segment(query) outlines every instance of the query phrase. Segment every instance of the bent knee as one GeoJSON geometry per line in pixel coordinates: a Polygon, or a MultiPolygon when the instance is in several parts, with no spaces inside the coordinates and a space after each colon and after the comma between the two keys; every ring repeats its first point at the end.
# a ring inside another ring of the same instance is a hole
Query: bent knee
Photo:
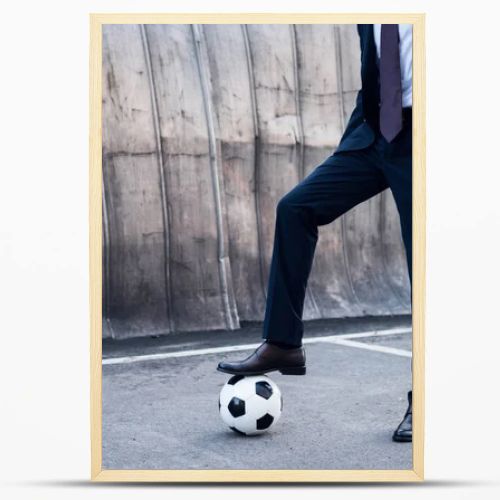
{"type": "Polygon", "coordinates": [[[294,211],[300,207],[299,199],[296,195],[294,189],[282,197],[278,202],[276,207],[276,211],[277,215],[284,215],[289,214],[294,211]]]}
{"type": "Polygon", "coordinates": [[[296,218],[307,220],[312,223],[315,223],[316,215],[316,208],[312,200],[309,200],[299,188],[294,188],[280,199],[276,207],[276,217],[279,219],[295,220],[296,218]]]}

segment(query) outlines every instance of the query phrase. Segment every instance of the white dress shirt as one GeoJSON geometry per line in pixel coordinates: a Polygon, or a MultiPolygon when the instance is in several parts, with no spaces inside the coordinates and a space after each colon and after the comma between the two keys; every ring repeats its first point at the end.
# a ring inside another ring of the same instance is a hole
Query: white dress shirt
{"type": "MultiPolygon", "coordinates": [[[[399,36],[400,42],[399,46],[400,54],[401,79],[402,89],[402,107],[408,107],[412,106],[412,24],[399,24],[399,36]]],[[[380,54],[381,24],[374,24],[374,39],[376,47],[378,59],[379,61],[380,54]]]]}

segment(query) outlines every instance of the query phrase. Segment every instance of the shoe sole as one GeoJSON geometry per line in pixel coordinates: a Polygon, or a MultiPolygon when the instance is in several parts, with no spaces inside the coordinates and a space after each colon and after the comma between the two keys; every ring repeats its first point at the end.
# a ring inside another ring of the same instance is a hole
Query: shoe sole
{"type": "Polygon", "coordinates": [[[399,437],[393,436],[392,439],[395,442],[412,442],[412,438],[410,437],[399,437]]]}
{"type": "Polygon", "coordinates": [[[252,376],[261,375],[271,372],[278,371],[283,375],[306,375],[306,366],[299,366],[297,367],[287,367],[277,368],[269,370],[256,372],[251,372],[231,371],[227,370],[217,367],[217,370],[223,373],[234,375],[252,376]]]}

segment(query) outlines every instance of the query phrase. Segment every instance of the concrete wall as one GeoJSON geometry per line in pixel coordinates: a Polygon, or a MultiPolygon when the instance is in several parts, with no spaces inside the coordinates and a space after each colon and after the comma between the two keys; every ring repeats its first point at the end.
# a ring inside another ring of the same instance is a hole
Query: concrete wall
{"type": "MultiPolygon", "coordinates": [[[[328,156],[337,146],[359,89],[359,42],[353,25],[109,25],[103,27],[103,258],[104,336],[126,337],[205,329],[238,328],[240,320],[263,320],[277,200],[328,156]]],[[[391,193],[384,192],[322,229],[305,304],[304,319],[409,313],[409,286],[397,214],[391,193]]]]}

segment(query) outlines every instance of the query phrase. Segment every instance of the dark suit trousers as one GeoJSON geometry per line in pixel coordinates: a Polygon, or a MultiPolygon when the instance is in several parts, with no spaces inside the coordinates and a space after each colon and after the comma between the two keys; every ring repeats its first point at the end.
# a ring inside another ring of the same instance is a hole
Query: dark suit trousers
{"type": "Polygon", "coordinates": [[[378,133],[375,142],[365,149],[335,153],[329,157],[280,200],[277,206],[274,242],[263,331],[263,338],[276,341],[299,345],[303,335],[302,315],[307,283],[311,268],[318,236],[318,227],[330,223],[353,207],[388,188],[392,191],[400,217],[402,236],[406,251],[409,271],[411,280],[412,242],[412,180],[411,153],[395,157],[390,154],[390,146],[378,133]]]}

